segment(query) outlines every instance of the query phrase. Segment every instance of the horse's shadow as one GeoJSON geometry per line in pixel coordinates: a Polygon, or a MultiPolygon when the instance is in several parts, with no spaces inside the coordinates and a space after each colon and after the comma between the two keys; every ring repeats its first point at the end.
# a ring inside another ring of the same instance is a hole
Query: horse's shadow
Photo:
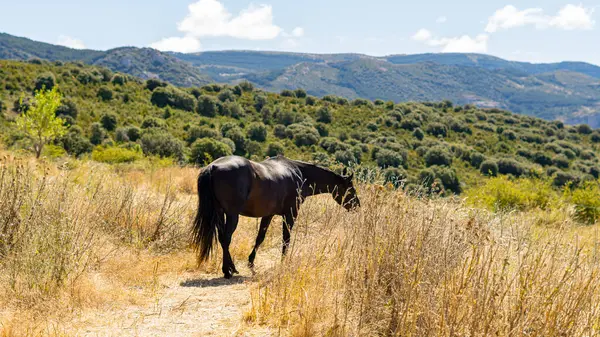
{"type": "Polygon", "coordinates": [[[209,287],[217,287],[233,285],[237,284],[241,284],[247,281],[251,280],[251,277],[241,276],[234,276],[230,279],[226,279],[222,277],[218,278],[206,279],[192,279],[186,280],[180,283],[180,286],[185,287],[196,287],[200,288],[209,287]]]}

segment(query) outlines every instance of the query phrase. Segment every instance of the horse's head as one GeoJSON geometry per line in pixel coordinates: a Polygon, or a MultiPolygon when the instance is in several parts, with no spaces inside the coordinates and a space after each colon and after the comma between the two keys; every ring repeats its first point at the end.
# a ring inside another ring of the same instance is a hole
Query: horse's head
{"type": "Polygon", "coordinates": [[[353,178],[354,174],[347,176],[346,173],[346,169],[344,169],[344,173],[341,177],[342,181],[338,186],[338,190],[335,196],[336,202],[341,205],[349,211],[353,210],[360,207],[360,202],[355,188],[353,184],[353,178]]]}

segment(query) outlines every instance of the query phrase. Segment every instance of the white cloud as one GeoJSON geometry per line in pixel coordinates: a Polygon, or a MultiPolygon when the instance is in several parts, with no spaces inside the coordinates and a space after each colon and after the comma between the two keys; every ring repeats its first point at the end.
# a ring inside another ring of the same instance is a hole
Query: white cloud
{"type": "Polygon", "coordinates": [[[434,39],[429,40],[428,45],[442,47],[442,53],[483,53],[487,52],[487,49],[489,38],[488,34],[480,34],[473,38],[467,35],[457,37],[434,39]]]}
{"type": "Polygon", "coordinates": [[[415,33],[412,37],[413,40],[418,41],[426,41],[431,40],[433,36],[431,32],[429,30],[425,29],[421,29],[415,33]]]}
{"type": "Polygon", "coordinates": [[[567,30],[584,29],[592,29],[596,22],[592,19],[593,9],[586,8],[581,5],[577,5],[567,4],[554,16],[545,15],[543,9],[539,8],[534,8],[519,10],[514,6],[508,5],[503,8],[498,10],[489,18],[485,31],[488,33],[494,33],[500,30],[504,30],[528,25],[532,25],[539,29],[544,29],[550,27],[567,30]]]}
{"type": "Polygon", "coordinates": [[[82,40],[78,39],[68,36],[64,35],[60,35],[57,40],[56,44],[60,45],[75,49],[85,49],[85,46],[82,40]]]}
{"type": "Polygon", "coordinates": [[[219,37],[223,36],[253,40],[263,40],[274,39],[282,32],[281,28],[273,24],[273,18],[272,7],[268,5],[252,5],[240,12],[237,16],[233,16],[219,0],[200,0],[188,6],[189,13],[182,21],[178,23],[178,30],[184,33],[188,36],[192,36],[197,38],[204,37],[219,37]]]}
{"type": "Polygon", "coordinates": [[[304,29],[301,27],[295,27],[292,32],[292,36],[296,37],[300,37],[304,36],[304,29]]]}
{"type": "Polygon", "coordinates": [[[580,5],[576,6],[577,5],[568,4],[559,11],[558,15],[552,18],[549,23],[551,26],[566,30],[578,30],[576,29],[587,30],[592,29],[595,25],[595,21],[592,19],[593,9],[587,9],[580,5]]]}
{"type": "Polygon", "coordinates": [[[436,22],[441,24],[442,23],[448,22],[447,21],[447,17],[445,16],[441,16],[437,18],[436,21],[436,22]]]}
{"type": "Polygon", "coordinates": [[[201,50],[201,42],[196,38],[188,36],[184,37],[171,37],[163,39],[157,42],[151,44],[150,47],[158,50],[165,51],[171,51],[185,53],[196,52],[201,50]]]}
{"type": "MultiPolygon", "coordinates": [[[[200,39],[204,37],[230,37],[249,40],[270,40],[281,36],[290,37],[281,28],[273,23],[273,11],[270,5],[251,5],[236,15],[229,12],[220,0],[200,0],[188,6],[188,13],[177,25],[178,30],[183,33],[183,37],[169,37],[151,44],[152,48],[168,51],[189,52],[199,51],[201,47],[200,39]]],[[[300,37],[304,35],[304,28],[296,27],[292,32],[292,37],[300,37]]]]}

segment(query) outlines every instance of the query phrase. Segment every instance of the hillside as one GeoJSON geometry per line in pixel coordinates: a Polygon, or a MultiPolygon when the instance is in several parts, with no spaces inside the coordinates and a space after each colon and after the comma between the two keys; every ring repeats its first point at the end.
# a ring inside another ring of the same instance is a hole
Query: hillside
{"type": "Polygon", "coordinates": [[[177,85],[188,86],[194,86],[208,84],[211,80],[189,64],[167,54],[148,48],[125,47],[112,49],[107,51],[80,50],[39,42],[24,38],[12,36],[4,33],[0,33],[0,59],[28,60],[33,59],[41,59],[53,61],[80,61],[88,64],[108,67],[112,70],[125,73],[145,79],[154,78],[165,80],[177,85]]]}
{"type": "Polygon", "coordinates": [[[586,123],[598,128],[600,123],[600,67],[582,62],[564,62],[552,64],[537,64],[509,61],[492,56],[476,54],[443,54],[397,55],[378,57],[356,54],[314,54],[250,51],[216,51],[189,54],[165,53],[145,48],[126,47],[106,51],[76,50],[37,42],[0,33],[0,58],[24,60],[32,58],[67,61],[79,60],[89,64],[106,66],[113,70],[146,79],[156,77],[176,85],[192,87],[213,82],[234,84],[242,80],[249,80],[264,89],[276,92],[285,89],[303,88],[316,97],[333,94],[352,99],[357,97],[401,101],[439,101],[448,99],[459,104],[476,104],[482,107],[495,107],[550,120],[558,119],[570,124],[586,123]]]}
{"type": "Polygon", "coordinates": [[[15,149],[28,147],[27,141],[11,121],[31,100],[31,92],[38,81],[46,81],[49,76],[64,95],[66,100],[59,112],[71,129],[68,135],[57,141],[54,151],[65,151],[74,156],[90,156],[95,160],[107,162],[129,162],[138,160],[143,155],[170,158],[176,162],[202,164],[211,158],[232,153],[259,160],[279,153],[333,167],[340,164],[359,165],[365,170],[379,167],[390,177],[400,178],[412,188],[422,186],[429,189],[436,180],[446,194],[459,193],[466,187],[480,184],[489,171],[516,176],[547,177],[557,186],[596,178],[600,175],[599,154],[600,130],[593,130],[586,125],[574,127],[495,109],[478,109],[472,106],[453,106],[451,102],[433,103],[398,103],[358,99],[351,101],[330,94],[321,99],[309,96],[302,90],[274,94],[255,89],[248,82],[235,86],[208,85],[201,88],[177,88],[155,80],[145,81],[112,73],[106,69],[69,63],[61,65],[49,63],[37,64],[0,60],[0,96],[3,110],[0,122],[4,143],[15,149]],[[19,105],[19,96],[25,94],[24,106],[19,105]]]}

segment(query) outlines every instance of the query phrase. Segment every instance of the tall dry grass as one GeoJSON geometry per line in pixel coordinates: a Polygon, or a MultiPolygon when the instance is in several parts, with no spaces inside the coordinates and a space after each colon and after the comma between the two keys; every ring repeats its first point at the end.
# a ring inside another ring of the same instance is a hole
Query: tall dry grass
{"type": "Polygon", "coordinates": [[[595,246],[581,241],[574,224],[546,230],[532,225],[535,221],[530,214],[493,214],[465,207],[461,201],[447,199],[437,200],[423,200],[407,197],[404,193],[370,185],[360,187],[361,207],[357,213],[347,213],[327,197],[312,197],[303,207],[296,226],[294,246],[286,260],[261,277],[261,281],[253,289],[251,310],[245,315],[248,322],[275,326],[283,335],[298,336],[589,336],[600,334],[600,268],[595,246]]]}
{"type": "Polygon", "coordinates": [[[71,161],[61,165],[32,161],[27,158],[16,158],[6,155],[0,161],[0,308],[16,313],[21,317],[36,311],[42,316],[58,311],[59,300],[62,309],[69,311],[82,302],[93,305],[94,287],[86,277],[95,272],[101,272],[114,266],[109,277],[139,279],[152,275],[140,275],[140,269],[151,274],[141,256],[154,263],[154,256],[170,252],[187,252],[189,224],[195,209],[196,199],[194,195],[180,192],[189,189],[189,184],[180,180],[183,172],[165,168],[144,174],[142,179],[134,179],[135,172],[118,172],[108,166],[87,162],[71,161]],[[118,270],[124,266],[131,269],[118,270]]]}

